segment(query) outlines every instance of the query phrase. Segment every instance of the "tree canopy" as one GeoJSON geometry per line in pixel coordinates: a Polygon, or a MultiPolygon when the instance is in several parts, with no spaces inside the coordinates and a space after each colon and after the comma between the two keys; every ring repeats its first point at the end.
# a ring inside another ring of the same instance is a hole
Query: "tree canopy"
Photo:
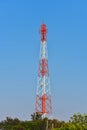
{"type": "Polygon", "coordinates": [[[27,121],[22,121],[17,118],[12,119],[11,117],[7,117],[5,120],[0,122],[0,130],[87,130],[87,114],[83,114],[83,115],[79,113],[73,115],[68,122],[60,121],[56,119],[50,119],[46,118],[42,119],[42,115],[38,113],[34,113],[31,115],[31,119],[33,120],[27,121]]]}

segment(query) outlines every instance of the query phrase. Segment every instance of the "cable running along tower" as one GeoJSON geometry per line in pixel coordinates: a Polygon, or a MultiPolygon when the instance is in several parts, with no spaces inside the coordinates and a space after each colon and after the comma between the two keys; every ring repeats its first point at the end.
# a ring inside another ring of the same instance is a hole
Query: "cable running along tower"
{"type": "Polygon", "coordinates": [[[47,47],[47,43],[46,39],[47,29],[45,24],[43,23],[41,26],[39,31],[41,36],[41,40],[40,51],[40,57],[39,61],[38,76],[37,86],[36,101],[35,112],[37,112],[41,114],[42,114],[42,118],[44,118],[46,114],[51,114],[52,112],[51,98],[50,87],[49,77],[48,62],[47,47]]]}

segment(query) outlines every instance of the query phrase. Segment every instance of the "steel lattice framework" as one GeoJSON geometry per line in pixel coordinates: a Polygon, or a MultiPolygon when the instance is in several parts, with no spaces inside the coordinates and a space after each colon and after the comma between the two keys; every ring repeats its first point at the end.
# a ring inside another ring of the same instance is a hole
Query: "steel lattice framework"
{"type": "Polygon", "coordinates": [[[40,113],[40,115],[41,113],[43,118],[44,118],[46,114],[50,114],[52,111],[51,97],[50,88],[49,76],[48,63],[47,47],[47,43],[46,39],[47,29],[45,24],[43,23],[41,26],[41,27],[39,31],[41,35],[41,39],[40,52],[40,59],[39,63],[38,76],[37,89],[36,100],[36,104],[35,111],[40,113]]]}

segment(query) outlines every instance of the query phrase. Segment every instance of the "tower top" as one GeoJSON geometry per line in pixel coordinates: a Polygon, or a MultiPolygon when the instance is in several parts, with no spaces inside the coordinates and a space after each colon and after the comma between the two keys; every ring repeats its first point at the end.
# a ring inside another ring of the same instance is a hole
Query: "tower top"
{"type": "Polygon", "coordinates": [[[41,39],[42,43],[46,42],[46,38],[47,30],[46,24],[42,23],[42,24],[39,31],[41,35],[41,39]]]}

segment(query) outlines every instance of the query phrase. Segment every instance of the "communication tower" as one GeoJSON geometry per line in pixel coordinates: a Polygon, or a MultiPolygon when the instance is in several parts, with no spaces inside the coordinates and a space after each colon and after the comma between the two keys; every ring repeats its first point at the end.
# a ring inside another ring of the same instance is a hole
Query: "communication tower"
{"type": "Polygon", "coordinates": [[[37,112],[41,114],[42,114],[42,118],[43,118],[47,115],[45,114],[51,114],[52,112],[51,96],[50,90],[50,86],[49,73],[48,64],[48,60],[47,45],[47,41],[46,37],[47,33],[47,28],[45,24],[43,23],[41,26],[39,31],[41,36],[40,52],[39,66],[38,71],[38,77],[37,86],[36,99],[35,112],[37,112]]]}

